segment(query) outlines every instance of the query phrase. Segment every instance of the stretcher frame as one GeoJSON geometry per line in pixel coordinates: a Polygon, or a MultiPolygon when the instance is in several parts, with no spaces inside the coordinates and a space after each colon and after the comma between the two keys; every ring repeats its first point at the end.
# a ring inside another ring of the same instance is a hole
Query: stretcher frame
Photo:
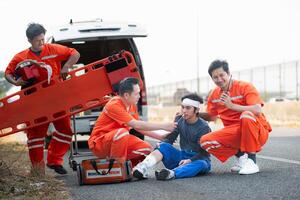
{"type": "Polygon", "coordinates": [[[122,51],[114,55],[87,65],[81,68],[69,72],[68,78],[64,80],[57,76],[52,78],[50,84],[46,81],[41,82],[6,97],[0,100],[0,137],[2,137],[31,128],[58,120],[62,118],[72,116],[80,112],[99,106],[103,106],[109,100],[108,96],[115,95],[118,88],[118,82],[127,77],[134,77],[140,79],[140,87],[143,88],[143,83],[133,56],[129,51],[122,51]]]}

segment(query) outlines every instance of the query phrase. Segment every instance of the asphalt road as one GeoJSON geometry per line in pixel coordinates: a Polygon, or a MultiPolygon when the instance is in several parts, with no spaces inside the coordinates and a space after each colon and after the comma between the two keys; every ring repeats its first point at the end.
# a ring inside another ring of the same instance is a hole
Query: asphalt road
{"type": "Polygon", "coordinates": [[[268,142],[265,146],[262,152],[259,153],[257,160],[261,172],[254,175],[240,175],[231,173],[230,168],[233,164],[233,159],[229,159],[224,165],[214,158],[212,158],[212,170],[208,175],[191,178],[168,181],[156,181],[153,172],[151,177],[147,180],[114,184],[92,185],[78,186],[76,173],[71,170],[66,162],[66,166],[69,170],[69,174],[58,178],[65,181],[74,200],[114,199],[140,199],[144,200],[157,199],[171,200],[178,199],[236,199],[254,199],[258,200],[273,199],[300,199],[300,129],[293,129],[275,128],[268,142]]]}

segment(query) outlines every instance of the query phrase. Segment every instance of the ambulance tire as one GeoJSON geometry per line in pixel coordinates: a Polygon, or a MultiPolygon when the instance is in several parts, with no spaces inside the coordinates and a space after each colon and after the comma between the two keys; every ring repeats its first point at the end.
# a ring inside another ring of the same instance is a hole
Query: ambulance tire
{"type": "Polygon", "coordinates": [[[77,165],[77,175],[79,187],[80,186],[84,185],[83,184],[82,169],[80,165],[77,165]]]}

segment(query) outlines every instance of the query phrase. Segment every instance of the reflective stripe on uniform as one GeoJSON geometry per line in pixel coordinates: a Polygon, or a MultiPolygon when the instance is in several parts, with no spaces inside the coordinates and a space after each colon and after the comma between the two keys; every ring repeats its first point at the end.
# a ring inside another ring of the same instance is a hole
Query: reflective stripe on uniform
{"type": "Polygon", "coordinates": [[[29,151],[30,149],[39,148],[43,148],[44,146],[44,144],[40,144],[36,145],[28,146],[29,151]]]}
{"type": "Polygon", "coordinates": [[[240,117],[240,119],[245,118],[251,119],[252,121],[256,122],[256,121],[255,117],[248,115],[248,113],[246,114],[242,114],[240,117]]]}
{"type": "Polygon", "coordinates": [[[60,139],[55,136],[53,136],[52,139],[56,139],[54,140],[64,143],[70,144],[71,141],[70,140],[66,140],[60,139]]]}
{"type": "Polygon", "coordinates": [[[39,138],[31,139],[26,142],[29,144],[34,142],[43,141],[44,141],[44,136],[43,138],[39,138]]]}
{"type": "Polygon", "coordinates": [[[221,147],[221,145],[217,145],[215,146],[211,146],[205,149],[206,151],[210,151],[208,150],[213,149],[221,147]]]}
{"type": "Polygon", "coordinates": [[[200,144],[201,146],[202,147],[209,144],[210,145],[219,145],[220,143],[216,141],[208,141],[204,142],[200,144]]]}
{"type": "Polygon", "coordinates": [[[64,134],[56,130],[54,134],[55,136],[56,134],[61,136],[63,137],[66,137],[72,139],[72,136],[64,134]]]}
{"type": "Polygon", "coordinates": [[[147,156],[149,154],[142,153],[146,151],[150,153],[151,151],[151,149],[149,148],[142,148],[140,149],[139,149],[132,151],[132,153],[136,153],[135,154],[147,156]]]}
{"type": "Polygon", "coordinates": [[[125,129],[121,128],[121,130],[120,128],[114,136],[113,141],[119,140],[121,138],[127,135],[129,135],[129,132],[125,129]],[[126,131],[120,134],[120,133],[122,130],[126,130],[126,131]]]}

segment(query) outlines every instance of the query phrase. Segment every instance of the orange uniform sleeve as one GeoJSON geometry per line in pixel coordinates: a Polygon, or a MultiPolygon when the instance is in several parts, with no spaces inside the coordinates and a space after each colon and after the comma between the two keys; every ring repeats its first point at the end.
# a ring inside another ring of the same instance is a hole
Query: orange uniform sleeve
{"type": "Polygon", "coordinates": [[[24,60],[17,54],[18,55],[15,55],[8,65],[5,71],[6,76],[7,74],[11,74],[15,76],[15,69],[18,63],[19,63],[24,60]]]}
{"type": "Polygon", "coordinates": [[[56,44],[51,44],[51,47],[54,52],[54,53],[58,55],[57,59],[58,61],[62,61],[67,60],[70,56],[75,54],[79,52],[73,48],[70,48],[62,45],[56,44]]]}
{"type": "Polygon", "coordinates": [[[213,103],[212,100],[214,99],[214,95],[213,95],[214,93],[213,92],[209,95],[207,103],[207,111],[210,116],[217,116],[218,114],[216,106],[216,103],[213,103]]]}
{"type": "Polygon", "coordinates": [[[251,105],[260,104],[262,106],[263,106],[263,102],[261,98],[260,97],[259,93],[255,87],[251,84],[250,83],[246,85],[245,84],[244,94],[246,102],[247,105],[251,105]]]}
{"type": "Polygon", "coordinates": [[[111,102],[113,103],[108,103],[104,108],[104,110],[105,114],[114,120],[121,125],[125,124],[129,122],[135,118],[129,114],[124,107],[124,106],[117,102],[111,102]]]}

